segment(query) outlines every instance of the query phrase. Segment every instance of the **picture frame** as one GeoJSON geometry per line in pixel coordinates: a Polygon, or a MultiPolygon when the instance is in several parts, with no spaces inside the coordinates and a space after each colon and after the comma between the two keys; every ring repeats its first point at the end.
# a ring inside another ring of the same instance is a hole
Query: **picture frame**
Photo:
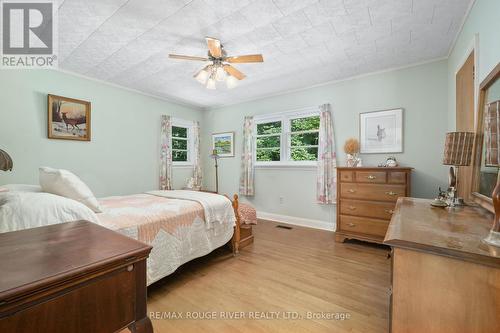
{"type": "Polygon", "coordinates": [[[403,108],[392,109],[360,113],[359,117],[360,153],[368,154],[387,153],[403,153],[403,108]]]}
{"type": "Polygon", "coordinates": [[[47,102],[48,124],[48,138],[51,139],[71,140],[82,141],[91,141],[91,103],[87,101],[70,98],[56,95],[48,94],[47,102]]]}
{"type": "Polygon", "coordinates": [[[219,157],[235,157],[234,150],[234,132],[224,132],[220,133],[212,133],[212,150],[217,152],[219,157]]]}

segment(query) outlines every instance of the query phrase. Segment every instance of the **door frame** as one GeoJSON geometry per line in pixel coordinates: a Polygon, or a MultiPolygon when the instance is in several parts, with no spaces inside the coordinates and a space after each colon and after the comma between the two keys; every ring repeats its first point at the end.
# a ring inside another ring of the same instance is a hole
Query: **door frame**
{"type": "MultiPolygon", "coordinates": [[[[477,128],[478,114],[479,88],[480,83],[479,80],[479,34],[475,32],[473,39],[469,43],[469,45],[466,50],[463,54],[461,60],[458,64],[455,69],[454,75],[453,82],[456,82],[456,77],[461,68],[463,67],[470,55],[470,54],[474,52],[474,66],[475,70],[474,83],[474,128],[477,128]]],[[[455,106],[455,122],[452,127],[456,130],[456,104],[455,106]]],[[[455,99],[456,101],[456,91],[458,87],[454,86],[455,99]]]]}

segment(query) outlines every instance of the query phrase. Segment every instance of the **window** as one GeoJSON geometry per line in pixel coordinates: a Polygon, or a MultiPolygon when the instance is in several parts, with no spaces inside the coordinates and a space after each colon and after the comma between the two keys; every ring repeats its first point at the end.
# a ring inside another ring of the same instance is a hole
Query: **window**
{"type": "Polygon", "coordinates": [[[290,140],[289,159],[293,161],[317,161],[318,157],[319,129],[320,116],[312,116],[293,119],[290,120],[290,140]]]}
{"type": "Polygon", "coordinates": [[[256,161],[280,161],[281,145],[282,121],[274,121],[265,123],[257,124],[256,154],[256,161]]]}
{"type": "Polygon", "coordinates": [[[172,126],[172,158],[173,164],[178,166],[183,165],[189,165],[192,163],[191,158],[192,145],[193,143],[191,138],[192,126],[191,122],[178,119],[173,119],[172,126]]]}
{"type": "Polygon", "coordinates": [[[269,115],[256,117],[256,155],[256,165],[315,165],[318,158],[319,126],[320,120],[319,113],[313,109],[300,112],[291,112],[274,115],[269,115]]]}

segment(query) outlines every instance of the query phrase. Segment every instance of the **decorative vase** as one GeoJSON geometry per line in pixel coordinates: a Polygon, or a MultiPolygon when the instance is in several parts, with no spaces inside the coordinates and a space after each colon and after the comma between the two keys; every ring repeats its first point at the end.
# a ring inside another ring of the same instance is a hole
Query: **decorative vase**
{"type": "Polygon", "coordinates": [[[346,166],[349,167],[357,167],[360,160],[357,156],[356,154],[347,154],[346,162],[346,166]]]}

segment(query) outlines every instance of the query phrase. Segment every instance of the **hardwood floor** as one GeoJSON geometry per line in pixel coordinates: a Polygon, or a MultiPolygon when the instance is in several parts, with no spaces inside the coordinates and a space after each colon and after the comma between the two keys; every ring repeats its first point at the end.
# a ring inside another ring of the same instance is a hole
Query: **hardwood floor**
{"type": "Polygon", "coordinates": [[[388,332],[388,319],[389,299],[387,291],[390,284],[390,262],[387,258],[388,248],[355,242],[341,244],[335,243],[333,233],[294,226],[292,230],[277,228],[275,222],[261,221],[254,229],[255,239],[254,244],[242,249],[239,256],[233,257],[227,249],[219,249],[207,256],[186,264],[175,273],[151,286],[149,290],[148,310],[156,333],[225,332],[305,332],[388,332]],[[319,318],[307,319],[307,312],[322,313],[347,313],[351,318],[343,320],[319,318]],[[242,319],[221,319],[221,312],[226,314],[239,313],[242,319]],[[197,316],[210,315],[216,319],[189,319],[197,316]],[[299,319],[286,319],[287,311],[289,316],[303,316],[299,319]],[[264,316],[272,317],[279,315],[279,319],[265,319],[264,316]]]}

